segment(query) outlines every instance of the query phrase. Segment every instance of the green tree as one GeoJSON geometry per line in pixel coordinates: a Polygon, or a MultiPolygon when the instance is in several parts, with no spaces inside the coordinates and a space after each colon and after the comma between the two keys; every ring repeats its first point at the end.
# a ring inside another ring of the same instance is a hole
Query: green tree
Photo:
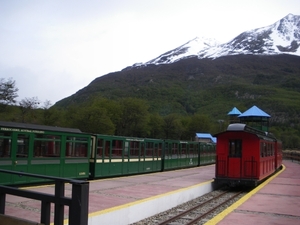
{"type": "Polygon", "coordinates": [[[196,133],[209,133],[211,130],[211,123],[210,119],[207,115],[195,114],[194,115],[190,117],[190,119],[188,127],[188,134],[189,136],[194,138],[196,133]]]}
{"type": "Polygon", "coordinates": [[[96,108],[98,107],[92,106],[91,107],[82,109],[78,123],[78,127],[85,132],[103,134],[110,134],[110,135],[114,134],[115,126],[107,115],[106,109],[96,108]]]}
{"type": "Polygon", "coordinates": [[[163,134],[163,127],[164,121],[162,117],[157,113],[153,113],[155,114],[150,114],[149,117],[148,124],[149,132],[148,136],[152,138],[162,138],[163,134]]]}
{"type": "Polygon", "coordinates": [[[117,126],[116,133],[117,135],[128,136],[145,137],[147,134],[147,128],[148,108],[148,104],[144,100],[133,98],[124,98],[119,101],[121,108],[120,120],[118,121],[117,126]]]}
{"type": "Polygon", "coordinates": [[[96,97],[95,97],[87,104],[89,105],[93,105],[98,108],[104,109],[106,110],[106,114],[110,119],[114,125],[116,127],[120,122],[121,121],[122,107],[120,103],[114,100],[96,97]]]}
{"type": "Polygon", "coordinates": [[[19,89],[16,86],[16,82],[10,78],[7,81],[3,78],[1,78],[0,81],[0,109],[1,111],[5,109],[6,107],[6,105],[8,105],[16,103],[16,99],[18,96],[17,92],[18,92],[19,89]]]}
{"type": "Polygon", "coordinates": [[[114,134],[115,127],[113,123],[110,119],[107,113],[106,109],[100,107],[94,104],[91,105],[87,104],[83,104],[85,105],[75,106],[69,107],[67,112],[66,114],[68,127],[69,126],[76,128],[79,128],[81,131],[90,133],[105,134],[114,134]]]}
{"type": "Polygon", "coordinates": [[[36,110],[34,109],[37,109],[40,102],[37,97],[31,97],[33,98],[28,98],[22,99],[19,103],[19,107],[21,111],[21,122],[32,122],[36,123],[37,117],[36,110]]]}
{"type": "Polygon", "coordinates": [[[42,108],[43,109],[42,114],[41,123],[45,125],[55,126],[59,126],[61,124],[61,120],[63,112],[62,111],[58,111],[58,109],[54,107],[51,107],[51,101],[47,100],[44,102],[44,106],[43,104],[42,108]]]}
{"type": "Polygon", "coordinates": [[[173,114],[170,114],[164,117],[163,132],[164,130],[164,138],[169,139],[181,139],[181,138],[183,131],[184,130],[180,119],[181,119],[180,115],[178,114],[173,114]]]}

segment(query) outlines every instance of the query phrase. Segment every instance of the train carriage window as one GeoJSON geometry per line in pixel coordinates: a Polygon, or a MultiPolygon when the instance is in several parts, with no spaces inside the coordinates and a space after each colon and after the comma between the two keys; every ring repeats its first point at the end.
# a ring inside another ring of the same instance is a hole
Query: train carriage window
{"type": "Polygon", "coordinates": [[[241,157],[242,153],[242,140],[238,139],[234,140],[229,140],[229,157],[241,157]]]}
{"type": "Polygon", "coordinates": [[[166,143],[166,144],[165,148],[164,146],[165,150],[164,154],[166,159],[168,159],[172,158],[171,155],[171,150],[172,148],[171,143],[166,143]]]}
{"type": "Polygon", "coordinates": [[[122,158],[123,145],[123,141],[121,140],[113,140],[112,143],[112,158],[122,158]]]}
{"type": "Polygon", "coordinates": [[[189,144],[189,151],[188,156],[189,158],[194,157],[195,157],[195,145],[193,144],[189,144]]]}
{"type": "Polygon", "coordinates": [[[154,154],[155,154],[154,149],[154,143],[150,142],[146,142],[145,144],[146,148],[146,150],[145,154],[147,158],[153,158],[154,154]]]}
{"type": "Polygon", "coordinates": [[[139,158],[140,154],[140,142],[134,141],[130,141],[130,154],[131,158],[139,158]]]}
{"type": "Polygon", "coordinates": [[[110,158],[111,156],[111,151],[110,153],[111,146],[110,148],[111,144],[111,141],[105,140],[104,141],[104,145],[103,143],[104,149],[104,157],[106,158],[110,158]]]}
{"type": "Polygon", "coordinates": [[[16,156],[19,158],[28,158],[29,146],[29,135],[23,134],[19,134],[17,140],[17,149],[16,156]]]}
{"type": "Polygon", "coordinates": [[[271,152],[272,156],[276,155],[274,153],[274,143],[272,143],[271,146],[271,152]]]}
{"type": "Polygon", "coordinates": [[[9,158],[11,155],[11,133],[9,132],[4,132],[0,133],[0,157],[5,158],[9,158]]]}
{"type": "Polygon", "coordinates": [[[263,143],[263,157],[267,157],[267,147],[266,143],[263,143]]]}
{"type": "Polygon", "coordinates": [[[198,157],[199,145],[200,144],[195,144],[194,146],[193,157],[198,157]]]}
{"type": "Polygon", "coordinates": [[[82,137],[67,137],[66,148],[66,156],[69,157],[87,157],[88,149],[88,138],[82,137]]]}
{"type": "Polygon", "coordinates": [[[161,157],[162,156],[162,152],[163,144],[161,143],[157,144],[156,143],[155,148],[156,154],[154,154],[158,157],[161,157]]]}
{"type": "Polygon", "coordinates": [[[171,157],[175,159],[178,158],[178,144],[176,143],[174,143],[172,144],[171,157]]]}
{"type": "Polygon", "coordinates": [[[180,155],[181,153],[181,158],[187,158],[188,151],[187,146],[187,144],[186,143],[182,143],[181,146],[181,150],[180,155]]]}
{"type": "Polygon", "coordinates": [[[97,140],[97,150],[96,155],[97,153],[97,158],[98,158],[101,157],[99,158],[103,157],[103,146],[104,140],[100,138],[97,140]]]}
{"type": "Polygon", "coordinates": [[[146,151],[144,143],[140,142],[141,150],[141,159],[144,159],[146,156],[146,152],[145,149],[146,151]]]}
{"type": "Polygon", "coordinates": [[[59,136],[51,135],[37,134],[35,135],[34,144],[34,151],[33,156],[36,157],[60,157],[60,153],[61,145],[60,138],[59,136]]]}
{"type": "Polygon", "coordinates": [[[129,142],[127,141],[125,141],[124,146],[124,155],[125,155],[129,157],[130,152],[129,149],[129,142]]]}

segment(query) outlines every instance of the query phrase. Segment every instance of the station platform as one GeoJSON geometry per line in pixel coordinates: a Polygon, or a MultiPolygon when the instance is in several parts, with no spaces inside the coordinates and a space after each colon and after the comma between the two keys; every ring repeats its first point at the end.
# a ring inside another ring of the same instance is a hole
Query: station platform
{"type": "MultiPolygon", "coordinates": [[[[89,207],[89,225],[100,224],[111,225],[127,225],[131,224],[200,196],[213,190],[213,178],[215,174],[215,165],[187,169],[157,173],[151,173],[142,175],[96,180],[90,182],[89,207]]],[[[206,225],[226,225],[237,224],[241,225],[264,224],[300,224],[300,163],[284,160],[284,168],[277,174],[255,189],[211,220],[206,223],[206,225]]],[[[8,195],[6,199],[6,214],[30,220],[30,221],[39,222],[40,216],[40,202],[30,199],[12,196],[8,195]]],[[[31,190],[49,193],[54,193],[54,186],[42,186],[38,187],[30,187],[31,190]]],[[[71,194],[71,185],[66,185],[66,197],[71,194]]],[[[68,224],[68,210],[66,207],[65,212],[65,224],[68,224]]]]}
{"type": "Polygon", "coordinates": [[[284,160],[283,162],[284,168],[279,173],[272,177],[245,196],[243,198],[208,222],[204,225],[230,225],[234,224],[245,225],[261,224],[292,225],[300,224],[300,163],[284,160]]]}
{"type": "MultiPolygon", "coordinates": [[[[213,179],[215,175],[215,165],[206,166],[186,169],[124,177],[105,179],[90,181],[89,194],[89,216],[88,225],[94,225],[99,224],[126,225],[134,223],[148,217],[169,209],[183,203],[198,197],[213,190],[213,179]]],[[[5,214],[29,220],[35,222],[39,222],[40,218],[40,202],[30,199],[8,195],[6,199],[6,203],[5,214]]],[[[47,186],[31,187],[27,189],[41,192],[54,194],[54,186],[49,185],[47,186]]],[[[71,185],[67,184],[65,190],[65,196],[71,196],[71,185]]],[[[68,224],[68,208],[65,208],[65,224],[68,224]]],[[[50,211],[54,212],[54,206],[50,211]]],[[[53,214],[51,219],[53,222],[53,214]]]]}

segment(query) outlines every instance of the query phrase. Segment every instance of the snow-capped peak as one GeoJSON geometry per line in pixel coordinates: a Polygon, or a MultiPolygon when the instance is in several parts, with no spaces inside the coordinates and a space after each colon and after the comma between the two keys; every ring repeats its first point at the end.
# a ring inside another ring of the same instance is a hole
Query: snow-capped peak
{"type": "Polygon", "coordinates": [[[149,61],[144,64],[163,64],[172,63],[177,61],[180,59],[193,56],[197,56],[199,51],[215,46],[219,44],[215,39],[202,37],[201,38],[197,37],[180,46],[179,47],[165,53],[156,58],[149,61]]]}
{"type": "Polygon", "coordinates": [[[298,15],[288,14],[288,15],[270,26],[259,28],[244,32],[239,35],[227,43],[220,44],[215,39],[202,37],[200,38],[197,37],[178,47],[161,55],[160,56],[145,63],[134,64],[132,67],[139,67],[146,66],[150,64],[166,64],[173,63],[184,58],[195,56],[198,56],[199,59],[204,58],[217,58],[223,56],[245,54],[265,55],[284,54],[292,54],[300,56],[300,16],[298,15]]]}
{"type": "Polygon", "coordinates": [[[229,42],[214,47],[209,49],[203,50],[198,54],[198,58],[217,58],[222,56],[244,54],[268,55],[281,54],[289,54],[300,55],[300,16],[296,16],[289,13],[288,15],[275,23],[269,26],[251,30],[242,33],[229,42]]]}

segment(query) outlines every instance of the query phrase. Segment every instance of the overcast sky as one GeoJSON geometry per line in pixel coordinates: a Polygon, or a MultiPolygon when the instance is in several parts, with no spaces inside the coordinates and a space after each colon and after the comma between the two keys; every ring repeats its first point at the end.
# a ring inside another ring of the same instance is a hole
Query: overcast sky
{"type": "Polygon", "coordinates": [[[300,0],[185,0],[87,0],[0,0],[0,78],[11,78],[16,81],[16,85],[19,89],[19,100],[26,98],[37,97],[42,103],[49,99],[52,104],[73,94],[96,78],[111,72],[119,71],[138,62],[146,62],[197,37],[202,37],[214,38],[220,42],[226,42],[245,31],[271,25],[290,13],[300,16],[300,0]]]}

